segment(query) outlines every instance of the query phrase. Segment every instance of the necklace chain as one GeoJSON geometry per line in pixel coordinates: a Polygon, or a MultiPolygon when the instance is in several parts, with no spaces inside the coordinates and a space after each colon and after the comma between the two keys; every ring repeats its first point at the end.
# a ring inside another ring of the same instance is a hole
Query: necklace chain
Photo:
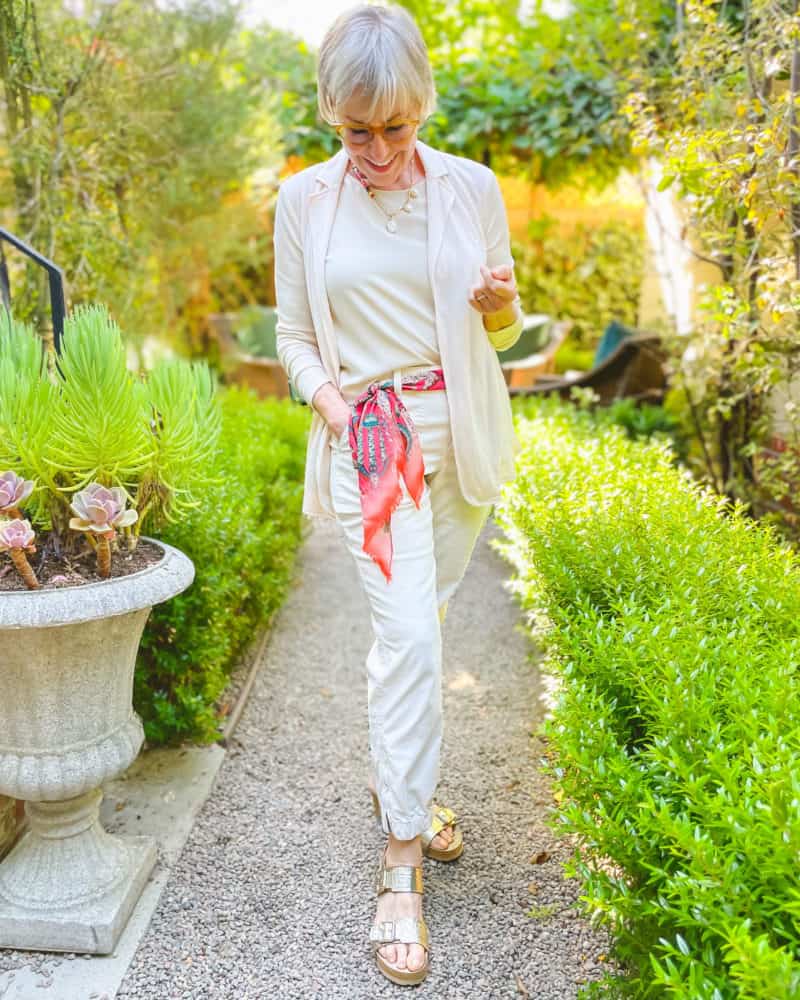
{"type": "Polygon", "coordinates": [[[411,184],[404,202],[395,212],[388,212],[377,197],[374,189],[364,174],[351,161],[350,168],[354,176],[365,189],[372,200],[387,219],[386,226],[387,231],[394,234],[397,230],[397,224],[394,218],[404,211],[411,212],[411,202],[418,196],[414,184],[414,164],[412,159],[411,166],[411,184]]]}

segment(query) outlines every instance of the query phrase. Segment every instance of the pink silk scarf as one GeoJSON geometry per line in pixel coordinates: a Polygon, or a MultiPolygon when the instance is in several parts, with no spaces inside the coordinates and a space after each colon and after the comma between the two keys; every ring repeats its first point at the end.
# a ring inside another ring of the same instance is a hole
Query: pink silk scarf
{"type": "MultiPolygon", "coordinates": [[[[373,383],[352,402],[349,426],[349,441],[354,465],[357,470],[362,514],[364,538],[362,548],[380,567],[388,583],[391,579],[391,565],[393,549],[390,525],[391,515],[402,499],[401,474],[418,509],[424,486],[424,463],[418,435],[410,415],[395,390],[393,380],[373,383]]],[[[415,390],[434,390],[446,388],[442,368],[432,368],[427,371],[402,375],[401,388],[415,390]]]]}

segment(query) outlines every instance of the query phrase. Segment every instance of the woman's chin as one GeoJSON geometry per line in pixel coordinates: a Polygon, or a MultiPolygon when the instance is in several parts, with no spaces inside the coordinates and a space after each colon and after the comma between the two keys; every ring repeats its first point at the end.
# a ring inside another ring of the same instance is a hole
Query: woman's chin
{"type": "Polygon", "coordinates": [[[377,184],[395,183],[403,169],[403,165],[400,161],[399,153],[394,156],[383,164],[377,164],[365,157],[361,157],[361,169],[367,176],[369,180],[377,184]]]}

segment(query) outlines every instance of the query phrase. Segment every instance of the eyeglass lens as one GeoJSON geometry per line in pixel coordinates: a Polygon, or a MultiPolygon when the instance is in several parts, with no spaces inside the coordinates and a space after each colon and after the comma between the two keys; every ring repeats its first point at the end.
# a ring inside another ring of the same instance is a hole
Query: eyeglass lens
{"type": "MultiPolygon", "coordinates": [[[[346,126],[343,130],[343,134],[346,140],[354,145],[367,144],[373,136],[373,130],[365,127],[361,128],[346,126]]],[[[412,130],[413,126],[407,122],[402,124],[392,125],[385,126],[382,130],[374,130],[382,132],[383,137],[389,141],[401,141],[409,136],[412,130]]]]}

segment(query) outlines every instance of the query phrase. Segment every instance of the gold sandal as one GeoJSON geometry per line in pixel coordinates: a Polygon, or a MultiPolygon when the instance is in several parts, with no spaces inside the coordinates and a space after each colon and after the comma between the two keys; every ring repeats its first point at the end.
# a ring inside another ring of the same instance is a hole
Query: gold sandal
{"type": "Polygon", "coordinates": [[[448,862],[457,859],[463,852],[464,847],[462,832],[457,825],[457,816],[452,809],[433,803],[434,813],[431,826],[421,833],[422,848],[425,856],[438,861],[448,862]],[[449,846],[445,849],[441,849],[430,846],[432,840],[444,827],[452,824],[453,830],[453,838],[449,846]]]}
{"type": "MultiPolygon", "coordinates": [[[[457,815],[453,810],[447,807],[440,806],[433,804],[434,813],[431,826],[421,833],[422,850],[424,855],[434,860],[445,862],[456,860],[463,852],[464,846],[462,833],[457,824],[457,815]],[[449,846],[445,849],[430,847],[431,842],[441,831],[447,825],[453,825],[453,838],[449,846]]],[[[381,817],[380,804],[377,794],[370,789],[375,814],[379,821],[381,817]]]]}
{"type": "MultiPolygon", "coordinates": [[[[395,920],[375,921],[370,929],[369,938],[379,970],[394,983],[401,985],[414,985],[423,981],[429,972],[429,934],[424,918],[403,917],[395,920]],[[379,953],[379,949],[385,945],[397,943],[420,944],[425,951],[425,964],[417,970],[402,969],[393,965],[379,953]]],[[[388,843],[382,854],[378,872],[376,889],[379,897],[384,891],[423,893],[423,872],[421,867],[406,865],[385,866],[385,858],[388,843]]]]}

